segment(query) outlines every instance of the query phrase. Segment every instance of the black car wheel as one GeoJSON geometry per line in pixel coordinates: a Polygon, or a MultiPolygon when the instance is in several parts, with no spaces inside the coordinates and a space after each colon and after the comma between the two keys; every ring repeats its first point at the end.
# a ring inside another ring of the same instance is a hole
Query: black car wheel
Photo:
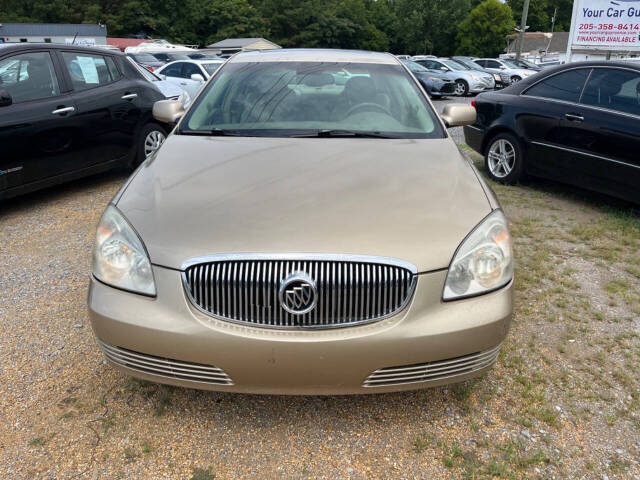
{"type": "Polygon", "coordinates": [[[492,138],[489,142],[485,151],[485,167],[490,177],[495,181],[507,184],[514,184],[523,178],[524,165],[523,150],[519,141],[513,134],[507,133],[501,133],[492,138]]]}
{"type": "Polygon", "coordinates": [[[469,91],[469,87],[466,81],[462,80],[456,80],[455,85],[455,94],[461,96],[465,96],[467,95],[469,91]]]}
{"type": "Polygon", "coordinates": [[[515,83],[520,81],[522,77],[515,75],[511,77],[511,83],[515,83]]]}
{"type": "Polygon", "coordinates": [[[142,128],[138,138],[137,163],[138,164],[145,160],[149,156],[155,152],[159,148],[166,138],[166,132],[160,125],[153,123],[149,123],[142,128]]]}

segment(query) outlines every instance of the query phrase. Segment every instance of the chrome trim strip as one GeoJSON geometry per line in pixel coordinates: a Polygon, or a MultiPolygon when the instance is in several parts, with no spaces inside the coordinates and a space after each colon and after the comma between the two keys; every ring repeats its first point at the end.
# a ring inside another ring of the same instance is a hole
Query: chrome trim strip
{"type": "Polygon", "coordinates": [[[417,268],[409,262],[399,259],[390,257],[362,255],[340,254],[295,253],[232,253],[230,254],[215,254],[196,257],[187,260],[181,265],[180,270],[184,272],[188,268],[198,264],[212,262],[247,261],[279,260],[345,262],[376,263],[395,266],[407,269],[414,275],[418,274],[417,268]]]}
{"type": "Polygon", "coordinates": [[[634,168],[640,169],[640,165],[636,165],[599,155],[586,152],[579,150],[538,141],[531,141],[530,143],[537,145],[569,152],[587,156],[611,162],[623,165],[634,168]]]}

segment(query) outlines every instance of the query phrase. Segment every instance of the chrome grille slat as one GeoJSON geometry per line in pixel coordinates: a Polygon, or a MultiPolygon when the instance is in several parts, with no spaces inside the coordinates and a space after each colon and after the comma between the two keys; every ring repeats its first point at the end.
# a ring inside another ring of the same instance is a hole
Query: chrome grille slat
{"type": "Polygon", "coordinates": [[[368,376],[362,384],[366,387],[375,387],[424,382],[444,378],[471,373],[489,367],[496,361],[500,351],[501,344],[490,349],[459,357],[419,364],[383,368],[375,371],[368,376]]]}
{"type": "Polygon", "coordinates": [[[412,297],[417,280],[417,269],[406,262],[376,257],[340,256],[284,257],[248,254],[244,256],[209,257],[185,266],[182,275],[186,293],[193,304],[205,313],[227,321],[269,328],[331,328],[355,325],[376,321],[399,312],[406,307],[412,297]],[[279,291],[281,283],[291,275],[300,272],[307,274],[316,284],[316,307],[304,314],[296,315],[285,311],[280,304],[279,291]]]}
{"type": "Polygon", "coordinates": [[[221,385],[233,385],[231,378],[221,369],[212,365],[207,365],[175,360],[141,353],[108,344],[102,341],[98,340],[99,345],[107,358],[114,363],[130,369],[149,374],[178,379],[198,382],[211,383],[221,385]]]}

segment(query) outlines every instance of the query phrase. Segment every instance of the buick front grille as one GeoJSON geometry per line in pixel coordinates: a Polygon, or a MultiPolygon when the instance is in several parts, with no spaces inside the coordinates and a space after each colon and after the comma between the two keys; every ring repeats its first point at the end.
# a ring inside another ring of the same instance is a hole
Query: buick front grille
{"type": "Polygon", "coordinates": [[[409,302],[415,289],[417,269],[408,263],[393,259],[357,256],[288,256],[266,255],[257,256],[233,255],[220,258],[212,257],[192,261],[183,268],[182,278],[189,300],[206,314],[224,320],[265,328],[298,329],[331,328],[357,325],[375,321],[399,313],[409,302]]]}
{"type": "Polygon", "coordinates": [[[141,353],[108,344],[98,340],[100,347],[107,358],[116,364],[144,373],[182,380],[207,383],[221,385],[233,385],[231,378],[220,368],[210,365],[174,360],[141,353]]]}
{"type": "Polygon", "coordinates": [[[390,367],[379,369],[370,374],[363,383],[363,387],[378,387],[425,382],[475,372],[491,365],[496,362],[501,347],[501,343],[492,349],[450,359],[419,364],[390,367]]]}

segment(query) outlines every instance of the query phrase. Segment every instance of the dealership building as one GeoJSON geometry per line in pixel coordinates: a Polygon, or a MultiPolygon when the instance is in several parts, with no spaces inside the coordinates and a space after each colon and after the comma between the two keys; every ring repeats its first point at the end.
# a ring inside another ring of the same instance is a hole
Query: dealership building
{"type": "Polygon", "coordinates": [[[107,45],[107,29],[105,25],[95,24],[43,24],[21,23],[0,23],[0,42],[13,42],[17,43],[22,42],[34,42],[68,44],[85,45],[89,46],[94,45],[107,45]]]}

